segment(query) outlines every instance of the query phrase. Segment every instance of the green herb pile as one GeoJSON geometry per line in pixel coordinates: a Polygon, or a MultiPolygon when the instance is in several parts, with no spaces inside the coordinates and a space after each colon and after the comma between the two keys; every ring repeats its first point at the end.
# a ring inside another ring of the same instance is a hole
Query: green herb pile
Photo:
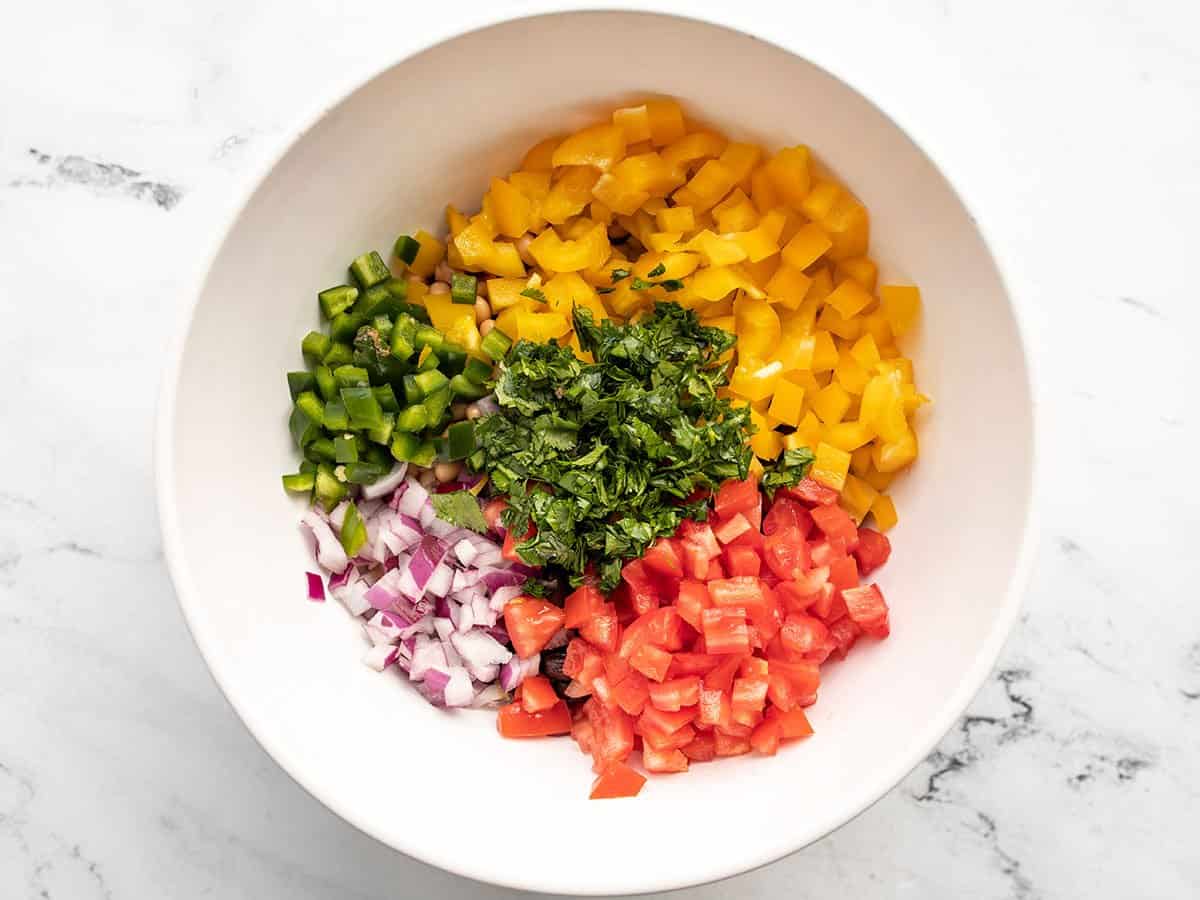
{"type": "Polygon", "coordinates": [[[588,309],[576,308],[573,321],[581,347],[594,355],[595,363],[581,362],[568,347],[519,341],[501,364],[495,387],[500,412],[479,420],[476,430],[477,452],[471,463],[489,473],[495,490],[509,498],[503,524],[519,536],[527,533],[531,523],[536,532],[515,547],[526,562],[558,569],[575,584],[593,574],[602,589],[611,590],[619,583],[621,563],[642,553],[657,537],[674,534],[683,518],[703,518],[708,511],[703,491],[713,490],[728,478],[746,478],[752,454],[745,440],[750,428],[748,407],[735,409],[716,392],[727,383],[726,367],[719,359],[735,342],[734,334],[700,325],[694,313],[675,304],[659,303],[652,315],[633,324],[595,323],[588,309]]]}

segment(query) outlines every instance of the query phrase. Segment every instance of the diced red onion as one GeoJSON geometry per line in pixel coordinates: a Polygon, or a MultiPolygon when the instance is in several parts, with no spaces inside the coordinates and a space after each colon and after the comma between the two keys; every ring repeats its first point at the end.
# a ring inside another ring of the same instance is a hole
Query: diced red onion
{"type": "Polygon", "coordinates": [[[370,499],[380,498],[394,491],[404,480],[408,464],[403,462],[393,467],[390,473],[374,482],[363,487],[362,494],[365,498],[370,499]]]}
{"type": "Polygon", "coordinates": [[[350,501],[344,500],[336,505],[329,516],[329,521],[332,527],[339,533],[341,532],[347,512],[349,507],[350,501]]]}
{"type": "Polygon", "coordinates": [[[474,562],[475,565],[482,568],[498,566],[505,562],[501,550],[487,550],[478,553],[474,562]]]}
{"type": "MultiPolygon", "coordinates": [[[[481,570],[480,581],[486,586],[488,590],[494,592],[502,587],[523,585],[526,578],[510,569],[504,568],[487,568],[481,570]]],[[[476,565],[478,566],[478,557],[476,565]]]]}
{"type": "Polygon", "coordinates": [[[433,616],[426,615],[419,618],[410,625],[403,629],[401,633],[402,641],[416,635],[434,635],[433,616]]]}
{"type": "Polygon", "coordinates": [[[419,679],[411,673],[416,672],[416,663],[415,658],[410,673],[410,679],[418,682],[418,689],[433,706],[445,706],[445,690],[451,677],[445,670],[447,666],[433,667],[423,670],[419,679]]]}
{"type": "Polygon", "coordinates": [[[471,630],[475,624],[475,619],[473,609],[471,605],[463,605],[459,607],[459,617],[455,624],[456,631],[461,632],[467,632],[471,630]]]}
{"type": "Polygon", "coordinates": [[[400,592],[414,601],[419,599],[424,593],[430,578],[445,554],[444,545],[436,538],[426,535],[417,546],[408,565],[403,570],[399,586],[400,592]]]}
{"type": "Polygon", "coordinates": [[[527,659],[522,660],[514,655],[511,659],[501,665],[499,675],[499,684],[504,691],[511,693],[528,676],[537,673],[540,667],[540,654],[535,654],[527,659]]]}
{"type": "Polygon", "coordinates": [[[409,479],[406,479],[397,486],[390,499],[388,504],[393,510],[397,510],[400,501],[407,488],[409,479]]]}
{"type": "Polygon", "coordinates": [[[321,575],[310,572],[306,573],[308,592],[308,600],[318,602],[325,602],[326,597],[324,585],[321,575]]]}
{"type": "Polygon", "coordinates": [[[427,533],[431,534],[440,538],[447,538],[455,534],[458,530],[456,526],[437,518],[435,513],[428,523],[425,524],[427,533]]]}
{"type": "Polygon", "coordinates": [[[472,703],[473,707],[480,708],[496,706],[508,700],[508,696],[504,690],[497,682],[493,684],[487,684],[478,691],[472,703]]]}
{"type": "Polygon", "coordinates": [[[426,584],[425,589],[427,593],[435,597],[445,597],[450,591],[453,578],[453,570],[444,558],[437,566],[426,584]]]}
{"type": "Polygon", "coordinates": [[[332,593],[348,584],[355,573],[354,569],[349,567],[342,572],[330,575],[328,579],[328,589],[332,593]]]}
{"type": "Polygon", "coordinates": [[[478,593],[473,598],[470,605],[474,619],[476,624],[483,623],[489,626],[495,624],[496,618],[496,612],[491,609],[487,598],[483,593],[478,593]]]}
{"type": "Polygon", "coordinates": [[[444,670],[447,665],[446,656],[442,644],[426,635],[419,635],[413,652],[410,678],[414,681],[421,681],[429,670],[444,670]]]}
{"type": "Polygon", "coordinates": [[[405,482],[406,487],[396,507],[397,511],[404,515],[415,518],[419,518],[421,512],[425,507],[429,498],[428,492],[416,479],[408,478],[405,482]]]}
{"type": "Polygon", "coordinates": [[[454,632],[449,637],[450,642],[469,665],[476,666],[507,663],[512,657],[512,652],[482,630],[474,629],[466,632],[454,632]]]}
{"type": "Polygon", "coordinates": [[[374,609],[365,598],[369,588],[365,581],[357,580],[347,585],[332,591],[334,595],[352,615],[361,616],[374,609]]]}
{"type": "Polygon", "coordinates": [[[463,666],[464,662],[459,654],[452,644],[446,642],[441,645],[446,658],[448,666],[463,666]]]}
{"type": "Polygon", "coordinates": [[[479,571],[474,569],[459,569],[454,572],[451,588],[451,592],[456,594],[475,589],[480,581],[481,575],[479,571]]]}
{"type": "Polygon", "coordinates": [[[519,586],[515,585],[508,585],[494,589],[489,602],[490,608],[498,613],[502,612],[507,604],[521,595],[521,590],[519,586]]]}
{"type": "Polygon", "coordinates": [[[453,622],[447,617],[442,617],[438,616],[433,619],[434,628],[440,641],[444,644],[449,642],[455,630],[453,622]]]}
{"type": "Polygon", "coordinates": [[[427,502],[418,515],[418,519],[421,524],[422,528],[428,532],[431,525],[436,519],[436,511],[431,502],[427,502]]]}
{"type": "Polygon", "coordinates": [[[301,522],[312,532],[317,544],[316,553],[318,563],[325,569],[332,572],[343,572],[349,564],[349,560],[339,540],[335,535],[329,525],[310,508],[301,518],[301,522]]]}
{"type": "Polygon", "coordinates": [[[418,518],[400,513],[390,521],[390,529],[399,541],[403,549],[407,550],[418,544],[423,536],[418,518]]]}
{"type": "Polygon", "coordinates": [[[475,694],[469,673],[462,667],[451,667],[450,676],[443,690],[444,701],[447,707],[461,707],[470,705],[474,698],[475,694]]]}
{"type": "Polygon", "coordinates": [[[397,661],[399,657],[399,650],[396,646],[384,645],[375,645],[366,651],[363,662],[376,671],[382,671],[397,661]]]}
{"type": "Polygon", "coordinates": [[[463,566],[471,566],[478,555],[479,551],[473,543],[466,539],[461,539],[453,547],[453,552],[463,566]]]}
{"type": "Polygon", "coordinates": [[[498,677],[499,669],[499,665],[495,664],[491,664],[483,666],[472,666],[466,663],[466,667],[473,680],[483,683],[490,683],[495,682],[498,677]]]}

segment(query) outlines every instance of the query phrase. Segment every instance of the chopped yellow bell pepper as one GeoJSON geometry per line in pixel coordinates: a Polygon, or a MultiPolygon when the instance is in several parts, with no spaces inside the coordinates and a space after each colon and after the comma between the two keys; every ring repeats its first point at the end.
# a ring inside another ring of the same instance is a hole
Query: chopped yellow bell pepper
{"type": "Polygon", "coordinates": [[[624,132],[627,145],[649,140],[651,135],[649,115],[647,106],[643,104],[638,106],[616,109],[612,114],[612,123],[624,132]]]}
{"type": "Polygon", "coordinates": [[[828,331],[818,330],[813,333],[814,347],[812,357],[812,364],[811,371],[815,373],[833,370],[839,361],[838,349],[828,331]]]}
{"type": "Polygon", "coordinates": [[[483,262],[482,270],[491,274],[508,277],[521,277],[525,275],[525,267],[515,244],[504,241],[498,241],[493,243],[491,251],[483,262]]]}
{"type": "MultiPolygon", "coordinates": [[[[877,470],[873,463],[868,473],[860,476],[881,493],[889,489],[895,477],[895,473],[882,473],[877,470]]],[[[875,445],[873,443],[870,447],[873,457],[874,453],[875,445]]]]}
{"type": "Polygon", "coordinates": [[[527,279],[499,277],[488,279],[487,283],[489,304],[494,312],[506,309],[519,304],[525,299],[521,294],[527,287],[527,279]]]}
{"type": "Polygon", "coordinates": [[[656,222],[661,231],[668,232],[677,231],[681,233],[692,231],[695,226],[694,212],[691,207],[685,206],[663,208],[655,214],[656,222]]]}
{"type": "Polygon", "coordinates": [[[684,279],[698,269],[700,261],[698,255],[688,252],[679,252],[659,253],[651,251],[641,256],[631,269],[633,275],[646,280],[651,278],[649,273],[661,265],[664,271],[652,277],[654,281],[684,279]]]}
{"type": "Polygon", "coordinates": [[[592,195],[615,213],[623,215],[631,215],[639,209],[649,198],[649,194],[645,191],[632,188],[618,176],[612,173],[605,173],[597,181],[592,189],[592,195]]]}
{"type": "Polygon", "coordinates": [[[811,399],[810,404],[812,409],[826,426],[841,422],[852,402],[849,395],[838,383],[834,382],[818,391],[811,399]]]}
{"type": "Polygon", "coordinates": [[[555,167],[570,166],[590,166],[606,172],[624,157],[626,150],[626,139],[624,130],[617,125],[601,123],[583,129],[567,137],[553,152],[552,162],[555,167]]]}
{"type": "Polygon", "coordinates": [[[826,304],[821,310],[817,320],[817,325],[845,340],[851,341],[855,340],[862,334],[862,321],[856,318],[844,318],[835,307],[826,304]]]}
{"type": "Polygon", "coordinates": [[[853,473],[861,477],[865,477],[871,470],[872,466],[871,455],[871,447],[865,444],[852,451],[850,468],[853,473]]]}
{"type": "Polygon", "coordinates": [[[741,397],[751,402],[765,399],[773,393],[782,373],[782,364],[776,361],[752,369],[742,365],[735,369],[729,385],[731,391],[741,397]]]}
{"type": "Polygon", "coordinates": [[[839,361],[835,369],[835,380],[851,395],[861,396],[867,384],[870,377],[867,370],[862,367],[854,357],[849,349],[843,348],[839,354],[839,361]]]}
{"type": "Polygon", "coordinates": [[[809,223],[801,228],[792,238],[782,250],[783,263],[802,270],[808,268],[833,246],[831,240],[819,226],[809,223]]]}
{"type": "Polygon", "coordinates": [[[900,337],[909,331],[918,317],[921,303],[919,290],[916,286],[902,285],[885,285],[880,288],[881,310],[889,325],[893,334],[900,337]]]}
{"type": "Polygon", "coordinates": [[[577,272],[565,272],[553,276],[541,286],[541,290],[546,299],[546,305],[537,311],[558,313],[570,319],[573,309],[577,305],[591,309],[593,313],[607,319],[607,313],[599,302],[596,292],[577,272]]]}
{"type": "MultiPolygon", "coordinates": [[[[882,312],[878,310],[862,317],[863,331],[871,336],[877,348],[893,347],[893,337],[890,324],[882,312]]],[[[879,356],[883,356],[881,348],[879,356]]]]}
{"type": "Polygon", "coordinates": [[[448,204],[445,208],[445,215],[448,229],[452,237],[455,237],[471,224],[469,218],[462,213],[452,204],[448,204]]]}
{"type": "Polygon", "coordinates": [[[802,416],[804,403],[804,388],[793,382],[784,379],[778,383],[769,408],[769,415],[780,422],[793,427],[797,426],[802,416]]]}
{"type": "Polygon", "coordinates": [[[523,157],[520,167],[523,171],[532,172],[551,171],[553,167],[552,161],[554,152],[563,139],[561,136],[553,136],[536,143],[523,157]]]}
{"type": "Polygon", "coordinates": [[[848,278],[838,285],[826,299],[827,304],[837,310],[842,317],[849,319],[861,312],[874,301],[872,294],[855,280],[848,278]]]}
{"type": "Polygon", "coordinates": [[[538,313],[519,308],[516,313],[519,333],[521,339],[544,343],[550,340],[564,337],[571,329],[568,318],[562,314],[554,313],[538,313]]]}
{"type": "Polygon", "coordinates": [[[691,281],[691,288],[696,295],[710,301],[720,300],[731,292],[745,286],[745,280],[730,266],[712,266],[698,271],[691,281]]]}
{"type": "Polygon", "coordinates": [[[505,236],[516,238],[524,235],[530,226],[533,215],[532,204],[527,196],[510,183],[498,178],[492,178],[490,185],[489,196],[491,213],[498,233],[505,236]]]}
{"type": "Polygon", "coordinates": [[[898,522],[898,516],[892,498],[885,494],[878,494],[873,503],[870,511],[876,526],[881,531],[887,531],[893,528],[898,522]]]}
{"type": "Polygon", "coordinates": [[[445,258],[446,250],[445,244],[422,228],[415,233],[415,238],[419,246],[418,252],[412,263],[408,265],[408,271],[422,278],[429,278],[433,273],[437,265],[445,258]]]}
{"type": "Polygon", "coordinates": [[[594,224],[583,238],[576,240],[563,241],[551,228],[544,231],[530,243],[530,252],[542,269],[554,272],[573,272],[602,265],[609,258],[610,246],[606,228],[601,224],[594,224]]]}
{"type": "Polygon", "coordinates": [[[781,199],[769,175],[765,164],[761,164],[753,172],[750,179],[750,195],[760,213],[764,214],[768,211],[778,207],[781,199]]]}
{"type": "Polygon", "coordinates": [[[752,173],[762,157],[763,152],[761,147],[753,144],[737,142],[732,142],[727,145],[720,155],[720,159],[733,173],[735,177],[735,184],[741,185],[743,189],[748,190],[752,173]]]}
{"type": "Polygon", "coordinates": [[[436,294],[426,294],[424,306],[429,315],[433,326],[444,333],[449,333],[452,329],[465,327],[461,324],[469,321],[474,326],[475,318],[473,305],[453,303],[450,292],[436,294]]]}
{"type": "Polygon", "coordinates": [[[719,160],[711,159],[706,161],[688,183],[674,193],[674,199],[678,205],[691,205],[695,211],[707,210],[713,207],[728,193],[735,183],[734,173],[719,160]]]}
{"type": "Polygon", "coordinates": [[[881,360],[878,348],[872,335],[867,332],[851,347],[850,354],[862,369],[867,373],[873,372],[876,366],[881,360]]]}
{"type": "Polygon", "coordinates": [[[823,303],[826,298],[833,290],[833,281],[831,273],[827,267],[822,266],[815,269],[811,274],[813,281],[807,296],[819,303],[823,303]]]}
{"type": "Polygon", "coordinates": [[[841,276],[853,279],[869,292],[875,289],[878,269],[876,263],[868,257],[849,257],[837,263],[836,272],[841,276]]]}
{"type": "Polygon", "coordinates": [[[834,261],[841,261],[851,257],[863,256],[867,253],[869,241],[869,215],[865,207],[849,194],[844,194],[838,201],[828,215],[822,220],[822,224],[830,238],[832,245],[828,254],[829,258],[834,261]]]}
{"type": "Polygon", "coordinates": [[[896,472],[912,463],[918,455],[918,448],[916,436],[909,428],[900,439],[875,444],[873,451],[873,462],[876,469],[881,472],[886,473],[896,472]]]}
{"type": "Polygon", "coordinates": [[[646,192],[655,199],[664,198],[672,191],[684,183],[685,177],[682,172],[672,166],[656,152],[648,152],[627,157],[613,169],[613,173],[633,189],[646,192]]]}
{"type": "Polygon", "coordinates": [[[812,283],[812,279],[802,271],[791,266],[783,264],[777,270],[765,288],[767,295],[771,302],[776,303],[790,310],[795,310],[799,309],[812,283]]]}
{"type": "Polygon", "coordinates": [[[687,249],[699,253],[705,265],[716,267],[733,265],[746,259],[746,252],[737,241],[737,235],[719,236],[707,229],[702,229],[686,245],[687,249]]]}
{"type": "Polygon", "coordinates": [[[799,210],[810,189],[809,150],[805,145],[779,150],[766,164],[766,172],[778,195],[792,208],[799,210]]]}
{"type": "Polygon", "coordinates": [[[781,335],[781,327],[777,312],[764,300],[743,296],[734,302],[734,312],[736,324],[736,332],[739,336],[738,351],[744,358],[762,361],[769,359],[778,346],[781,335]]]}
{"type": "MultiPolygon", "coordinates": [[[[863,391],[859,415],[861,420],[875,430],[884,442],[901,442],[910,431],[905,412],[900,372],[894,371],[877,375],[869,379],[863,391]]],[[[877,466],[882,471],[894,471],[877,466]]]]}
{"type": "Polygon", "coordinates": [[[707,131],[697,131],[682,137],[663,149],[661,155],[670,167],[681,172],[687,169],[698,167],[697,164],[706,160],[719,157],[727,145],[727,140],[722,135],[707,131]]]}
{"type": "Polygon", "coordinates": [[[683,136],[686,130],[682,110],[676,101],[668,99],[648,100],[646,104],[650,133],[650,139],[653,144],[660,147],[670,144],[683,136]]]}
{"type": "Polygon", "coordinates": [[[751,262],[759,262],[779,252],[779,236],[786,219],[785,214],[778,210],[772,210],[764,215],[756,227],[748,231],[738,233],[733,236],[746,253],[751,262]]]}
{"type": "Polygon", "coordinates": [[[571,217],[579,214],[592,199],[592,190],[601,175],[591,167],[582,166],[566,168],[559,173],[541,207],[541,215],[551,224],[561,224],[571,217]]]}
{"type": "Polygon", "coordinates": [[[764,429],[754,434],[749,441],[750,447],[759,459],[772,460],[778,457],[782,451],[784,446],[783,437],[776,430],[764,429]]]}
{"type": "Polygon", "coordinates": [[[820,222],[828,216],[844,192],[839,185],[831,181],[818,179],[812,184],[811,189],[800,205],[800,209],[810,220],[820,222]]]}
{"type": "Polygon", "coordinates": [[[848,512],[857,524],[861,524],[872,507],[879,494],[871,485],[852,474],[847,474],[839,501],[840,505],[848,512]]]}
{"type": "Polygon", "coordinates": [[[875,436],[873,430],[859,421],[844,421],[832,425],[826,426],[823,431],[824,440],[828,443],[848,452],[855,452],[871,441],[875,436]]]}
{"type": "Polygon", "coordinates": [[[822,439],[822,426],[814,413],[810,410],[806,412],[793,434],[787,435],[785,439],[785,449],[798,449],[804,447],[814,450],[822,439]]]}
{"type": "Polygon", "coordinates": [[[682,236],[682,231],[674,231],[672,232],[657,232],[650,235],[650,240],[649,249],[656,252],[665,252],[678,249],[685,249],[678,244],[682,236]]]}
{"type": "Polygon", "coordinates": [[[850,454],[831,445],[822,442],[817,444],[815,451],[815,459],[809,473],[810,477],[819,482],[838,491],[842,490],[849,470],[850,454]]]}
{"type": "Polygon", "coordinates": [[[735,187],[724,200],[712,208],[712,213],[716,219],[719,231],[727,233],[746,231],[756,226],[760,217],[751,200],[739,187],[735,187]]]}

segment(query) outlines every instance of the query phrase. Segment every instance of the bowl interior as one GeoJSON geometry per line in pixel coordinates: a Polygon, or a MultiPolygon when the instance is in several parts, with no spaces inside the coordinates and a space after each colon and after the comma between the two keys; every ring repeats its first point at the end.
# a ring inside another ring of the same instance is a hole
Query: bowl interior
{"type": "Polygon", "coordinates": [[[302,785],[352,823],[400,850],[472,878],[557,892],[618,893],[677,887],[735,873],[778,857],[824,835],[875,800],[916,764],[959,714],[994,660],[1018,600],[1010,586],[1021,563],[1031,487],[1033,416],[1021,340],[1001,279],[972,218],[931,161],[897,126],[854,90],[795,55],[742,34],[694,21],[633,13],[576,13],[511,22],[466,34],[398,64],[354,92],[301,136],[252,195],[214,260],[165,395],[161,435],[161,506],[169,560],[188,621],[219,683],[257,738],[302,785]],[[398,233],[422,226],[438,231],[447,201],[471,211],[492,173],[506,174],[536,139],[587,123],[617,103],[650,93],[677,95],[693,113],[735,135],[774,147],[803,142],[868,204],[883,279],[918,282],[926,300],[923,325],[908,341],[921,388],[936,400],[922,424],[920,462],[894,489],[902,521],[892,535],[896,553],[878,577],[893,609],[893,636],[831,667],[812,716],[817,736],[770,759],[737,759],[695,768],[687,777],[654,779],[636,802],[591,803],[589,766],[569,739],[516,743],[497,738],[492,713],[439,713],[396,677],[373,673],[358,661],[366,645],[358,627],[337,603],[305,602],[302,572],[313,567],[296,524],[300,507],[280,491],[278,476],[298,464],[287,434],[285,370],[300,367],[299,340],[318,320],[315,290],[344,280],[346,263],[365,248],[387,250],[398,233]],[[536,871],[518,863],[511,837],[541,821],[566,824],[540,830],[541,855],[536,871]],[[588,866],[599,840],[620,866],[588,866]],[[716,816],[738,823],[714,828],[716,816]]]}

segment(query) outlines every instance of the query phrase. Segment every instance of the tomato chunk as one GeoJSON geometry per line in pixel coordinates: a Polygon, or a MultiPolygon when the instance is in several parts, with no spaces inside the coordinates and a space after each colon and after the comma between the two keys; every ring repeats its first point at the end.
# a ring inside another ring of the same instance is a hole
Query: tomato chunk
{"type": "Polygon", "coordinates": [[[590,619],[592,615],[603,610],[605,606],[604,597],[598,589],[590,585],[583,585],[567,597],[564,603],[564,611],[565,615],[564,628],[578,628],[590,619]]]}
{"type": "Polygon", "coordinates": [[[839,506],[831,505],[815,507],[811,512],[813,521],[829,540],[841,540],[846,548],[851,549],[858,545],[858,530],[849,514],[839,506]]]}
{"type": "Polygon", "coordinates": [[[546,677],[539,675],[527,676],[520,686],[521,704],[525,711],[529,713],[537,713],[549,709],[560,701],[550,682],[546,677]]]}
{"type": "Polygon", "coordinates": [[[713,529],[714,535],[721,544],[729,544],[753,528],[746,516],[739,512],[728,519],[718,522],[713,529]]]}
{"type": "Polygon", "coordinates": [[[763,522],[762,530],[763,534],[769,536],[785,528],[793,527],[798,529],[806,538],[812,527],[812,519],[806,507],[795,499],[781,494],[773,503],[763,522]]]}
{"type": "Polygon", "coordinates": [[[676,605],[680,617],[691,626],[697,630],[701,629],[701,614],[703,610],[711,607],[708,588],[703,582],[688,579],[680,582],[676,605]]]}
{"type": "Polygon", "coordinates": [[[858,545],[854,551],[861,575],[865,576],[886,563],[890,556],[891,548],[889,539],[883,534],[873,529],[867,528],[858,528],[858,545]]]}
{"type": "Polygon", "coordinates": [[[752,510],[762,504],[757,481],[753,477],[741,481],[729,480],[723,483],[717,493],[715,500],[715,508],[718,518],[727,519],[738,513],[752,510]]]}
{"type": "Polygon", "coordinates": [[[673,773],[686,771],[688,767],[688,758],[681,750],[677,749],[659,751],[644,743],[642,750],[643,764],[648,772],[657,773],[673,773]]]}
{"type": "Polygon", "coordinates": [[[724,551],[724,556],[727,566],[728,575],[735,577],[747,576],[756,577],[761,573],[762,559],[755,549],[744,545],[738,546],[727,546],[724,551]]]}
{"type": "Polygon", "coordinates": [[[785,495],[812,505],[829,506],[837,503],[838,492],[810,478],[804,478],[798,484],[781,490],[785,495]]]}
{"type": "Polygon", "coordinates": [[[589,799],[608,799],[637,796],[646,781],[645,777],[625,763],[617,762],[608,765],[594,781],[589,795],[589,799]]]}
{"type": "Polygon", "coordinates": [[[504,612],[505,626],[517,655],[522,658],[528,658],[541,651],[549,640],[563,627],[565,616],[563,609],[547,601],[535,598],[521,598],[506,605],[504,612]]]}
{"type": "Polygon", "coordinates": [[[653,681],[660,682],[666,679],[671,664],[672,658],[670,653],[648,642],[639,646],[630,659],[631,666],[653,681]]]}
{"type": "Polygon", "coordinates": [[[873,584],[842,591],[841,595],[846,605],[849,617],[866,633],[876,637],[886,637],[890,631],[887,605],[877,585],[873,584]]]}
{"type": "Polygon", "coordinates": [[[696,705],[700,698],[700,679],[695,675],[667,680],[656,684],[650,684],[648,688],[650,701],[656,708],[662,711],[677,712],[683,707],[696,705]]]}
{"type": "Polygon", "coordinates": [[[605,604],[603,609],[592,614],[590,618],[579,626],[579,633],[594,646],[600,650],[608,652],[614,651],[618,648],[620,628],[615,608],[612,604],[605,604]]]}
{"type": "Polygon", "coordinates": [[[632,716],[637,716],[642,713],[648,701],[648,681],[640,672],[632,671],[611,689],[612,699],[623,711],[632,716]]]}
{"type": "Polygon", "coordinates": [[[653,571],[668,577],[678,579],[683,577],[683,567],[680,552],[675,542],[666,538],[660,538],[643,554],[643,561],[646,567],[653,571]]]}
{"type": "Polygon", "coordinates": [[[593,728],[592,743],[592,754],[596,764],[597,771],[601,771],[612,762],[624,761],[632,751],[634,746],[634,719],[619,708],[606,706],[593,698],[587,702],[584,707],[586,715],[593,728]]]}
{"type": "Polygon", "coordinates": [[[514,532],[510,530],[506,532],[502,547],[502,557],[510,562],[519,563],[525,562],[516,550],[516,544],[521,543],[533,537],[536,533],[536,528],[531,522],[525,534],[521,536],[517,536],[514,532]]]}
{"type": "Polygon", "coordinates": [[[509,703],[498,710],[498,730],[502,736],[510,738],[525,738],[569,734],[572,729],[571,715],[564,701],[559,701],[549,709],[535,713],[529,713],[518,703],[509,703]]]}
{"type": "Polygon", "coordinates": [[[750,737],[750,744],[755,751],[763,755],[776,755],[782,734],[782,728],[778,720],[767,719],[756,726],[750,737]]]}
{"type": "Polygon", "coordinates": [[[802,709],[796,708],[789,711],[776,713],[772,716],[781,726],[781,736],[785,739],[805,738],[813,734],[813,730],[806,715],[802,709]]]}
{"type": "Polygon", "coordinates": [[[801,531],[795,527],[784,528],[765,538],[764,545],[764,558],[768,566],[775,575],[782,580],[797,580],[803,577],[810,564],[808,546],[801,531]]]}
{"type": "Polygon", "coordinates": [[[706,651],[711,654],[745,654],[750,652],[750,635],[743,607],[706,609],[702,613],[702,631],[705,642],[706,651]]]}
{"type": "Polygon", "coordinates": [[[714,734],[707,732],[702,732],[696,734],[690,743],[680,749],[689,760],[696,762],[711,761],[716,755],[714,734]]]}

